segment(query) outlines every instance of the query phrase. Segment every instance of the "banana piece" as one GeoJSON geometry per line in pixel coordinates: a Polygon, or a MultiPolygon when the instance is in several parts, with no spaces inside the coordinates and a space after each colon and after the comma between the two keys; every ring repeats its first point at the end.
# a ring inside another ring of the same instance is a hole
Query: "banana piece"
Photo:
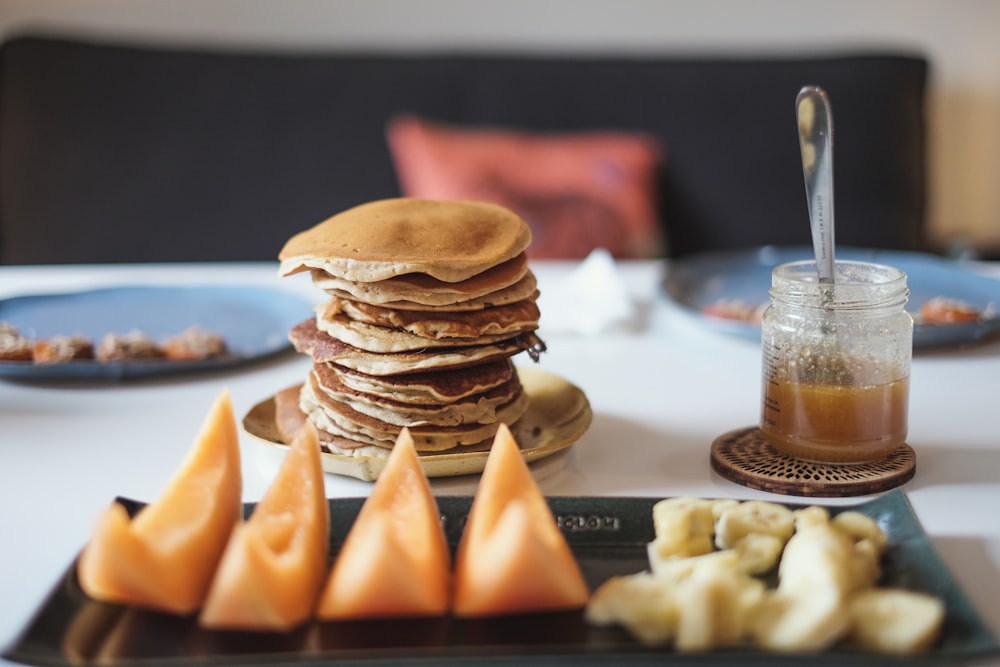
{"type": "Polygon", "coordinates": [[[677,624],[677,607],[670,583],[645,572],[635,574],[612,577],[603,584],[592,594],[585,611],[585,620],[596,625],[607,625],[620,624],[633,636],[643,644],[652,645],[665,644],[673,639],[677,624]]]}
{"type": "Polygon", "coordinates": [[[694,536],[711,536],[714,532],[714,517],[712,511],[713,504],[711,500],[689,497],[678,497],[661,500],[654,505],[652,511],[655,536],[666,539],[681,540],[694,536]]]}
{"type": "Polygon", "coordinates": [[[742,572],[753,575],[768,572],[777,566],[786,543],[780,538],[773,535],[757,533],[751,533],[739,540],[733,549],[739,559],[739,568],[742,572]]]}
{"type": "Polygon", "coordinates": [[[855,596],[849,606],[852,622],[851,640],[862,648],[883,653],[907,655],[924,651],[933,645],[940,633],[945,613],[944,605],[940,599],[926,594],[899,589],[884,588],[865,591],[855,596]]]}
{"type": "Polygon", "coordinates": [[[795,520],[791,510],[779,504],[766,501],[745,501],[724,509],[715,525],[715,544],[722,549],[732,548],[744,537],[752,533],[772,535],[786,542],[795,531],[795,520]]]}
{"type": "Polygon", "coordinates": [[[843,637],[850,629],[851,617],[845,594],[833,586],[815,585],[810,589],[791,592],[780,589],[766,593],[754,612],[750,633],[755,645],[763,649],[784,652],[822,651],[830,647],[843,637]]]}
{"type": "Polygon", "coordinates": [[[855,556],[854,546],[844,533],[827,524],[808,527],[798,531],[790,538],[785,546],[778,569],[779,581],[778,587],[781,591],[798,594],[807,594],[818,588],[836,590],[843,598],[859,587],[853,563],[855,556]]]}
{"type": "Polygon", "coordinates": [[[740,501],[733,499],[711,499],[711,506],[714,521],[717,521],[726,510],[741,503],[740,501]]]}
{"type": "Polygon", "coordinates": [[[686,558],[709,553],[713,551],[714,518],[712,512],[712,501],[698,498],[678,497],[661,500],[654,505],[652,509],[655,538],[647,547],[650,562],[658,562],[674,558],[686,558]]]}
{"type": "Polygon", "coordinates": [[[850,566],[856,590],[863,590],[875,586],[881,575],[881,553],[871,540],[864,539],[854,544],[854,551],[850,566]]]}
{"type": "Polygon", "coordinates": [[[647,545],[647,553],[651,566],[654,570],[657,563],[673,559],[684,559],[711,553],[714,549],[711,535],[696,535],[682,538],[664,537],[658,537],[647,545]]]}
{"type": "Polygon", "coordinates": [[[847,510],[833,517],[830,521],[831,526],[847,537],[853,546],[853,553],[846,557],[848,570],[854,582],[854,590],[862,590],[874,586],[882,572],[881,561],[889,542],[889,538],[874,519],[866,514],[852,510],[847,510]]]}
{"type": "Polygon", "coordinates": [[[858,511],[849,510],[840,513],[833,517],[832,525],[843,532],[856,543],[868,541],[880,557],[888,545],[888,537],[873,518],[858,511]]]}
{"type": "Polygon", "coordinates": [[[737,553],[731,549],[722,551],[714,551],[701,555],[685,558],[650,559],[651,571],[659,578],[671,585],[675,585],[692,576],[696,570],[710,569],[725,570],[735,573],[740,571],[740,562],[737,553]]]}
{"type": "Polygon", "coordinates": [[[824,507],[816,505],[811,505],[793,511],[794,521],[796,531],[810,526],[823,525],[829,522],[830,518],[829,511],[824,507]]]}
{"type": "Polygon", "coordinates": [[[678,584],[675,593],[678,615],[674,645],[679,652],[704,651],[732,646],[744,641],[752,611],[763,597],[763,583],[731,569],[716,567],[703,567],[694,570],[692,574],[678,584]]]}

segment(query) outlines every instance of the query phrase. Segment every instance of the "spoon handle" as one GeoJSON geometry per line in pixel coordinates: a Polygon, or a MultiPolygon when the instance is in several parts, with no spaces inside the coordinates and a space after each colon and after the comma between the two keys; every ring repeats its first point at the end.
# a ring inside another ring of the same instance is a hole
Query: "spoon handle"
{"type": "Polygon", "coordinates": [[[805,86],[799,92],[796,101],[796,106],[801,155],[814,249],[816,255],[818,276],[821,283],[834,283],[834,225],[833,174],[833,137],[832,114],[828,97],[822,88],[815,86],[805,86]]]}

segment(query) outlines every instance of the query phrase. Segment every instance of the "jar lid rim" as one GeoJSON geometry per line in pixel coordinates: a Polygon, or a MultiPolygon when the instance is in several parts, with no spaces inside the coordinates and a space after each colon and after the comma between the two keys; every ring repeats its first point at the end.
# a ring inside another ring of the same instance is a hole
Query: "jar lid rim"
{"type": "MultiPolygon", "coordinates": [[[[902,269],[889,265],[858,260],[843,260],[837,259],[834,267],[836,283],[847,286],[888,286],[901,281],[905,287],[907,275],[902,269]],[[858,279],[858,275],[864,275],[865,280],[858,279]]],[[[771,273],[773,277],[791,282],[807,284],[819,284],[815,260],[808,259],[789,262],[776,266],[771,273]]]]}

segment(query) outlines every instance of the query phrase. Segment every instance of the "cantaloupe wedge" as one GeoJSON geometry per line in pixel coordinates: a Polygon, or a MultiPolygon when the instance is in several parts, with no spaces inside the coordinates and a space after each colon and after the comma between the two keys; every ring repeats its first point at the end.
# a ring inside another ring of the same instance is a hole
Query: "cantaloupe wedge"
{"type": "Polygon", "coordinates": [[[492,445],[464,530],[456,556],[453,611],[456,616],[471,617],[573,609],[583,607],[588,599],[589,591],[578,565],[524,459],[507,425],[501,425],[492,445]]]}
{"type": "Polygon", "coordinates": [[[450,604],[450,557],[437,506],[408,430],[404,428],[397,439],[383,469],[351,528],[333,565],[317,606],[317,617],[323,619],[340,619],[444,615],[450,604]]]}
{"type": "Polygon", "coordinates": [[[247,521],[239,523],[233,530],[199,617],[199,624],[207,628],[270,631],[287,630],[311,618],[326,569],[329,531],[329,509],[325,495],[324,480],[316,429],[311,423],[306,423],[294,439],[273,481],[247,521]]]}
{"type": "Polygon", "coordinates": [[[230,533],[240,516],[242,484],[238,435],[229,394],[224,391],[214,402],[187,456],[158,499],[145,507],[131,520],[122,504],[113,504],[99,519],[94,534],[81,553],[77,566],[78,579],[83,590],[95,599],[145,607],[180,614],[195,612],[202,603],[230,533]]]}

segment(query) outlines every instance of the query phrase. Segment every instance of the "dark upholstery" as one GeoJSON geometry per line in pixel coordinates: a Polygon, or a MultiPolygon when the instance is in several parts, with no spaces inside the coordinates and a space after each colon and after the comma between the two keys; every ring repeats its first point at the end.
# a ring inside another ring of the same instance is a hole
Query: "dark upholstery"
{"type": "Polygon", "coordinates": [[[844,244],[913,249],[922,247],[925,209],[925,60],[919,55],[881,54],[783,58],[497,56],[240,53],[124,46],[34,37],[10,38],[0,49],[0,263],[34,263],[273,259],[288,236],[350,206],[399,193],[384,136],[386,119],[403,110],[456,124],[495,125],[543,130],[640,129],[660,138],[668,156],[660,190],[670,254],[765,244],[808,244],[809,234],[794,116],[794,97],[804,83],[826,87],[834,108],[837,241],[844,244]]]}

